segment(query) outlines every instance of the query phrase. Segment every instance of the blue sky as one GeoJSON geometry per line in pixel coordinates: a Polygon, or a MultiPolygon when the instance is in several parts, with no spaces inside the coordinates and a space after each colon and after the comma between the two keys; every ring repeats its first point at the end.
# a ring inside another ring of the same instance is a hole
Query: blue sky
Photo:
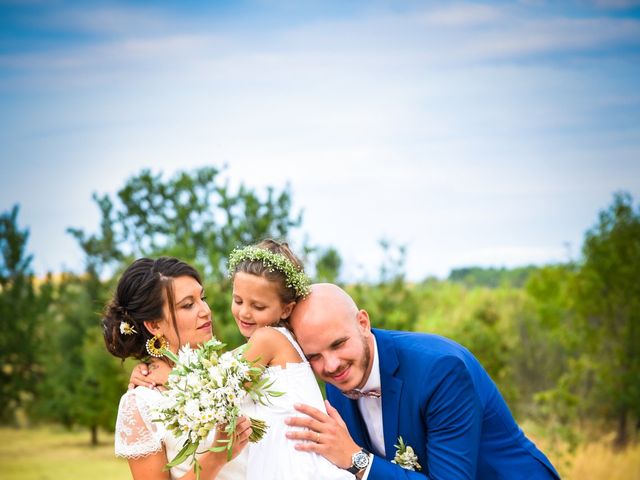
{"type": "Polygon", "coordinates": [[[583,236],[618,189],[630,191],[640,201],[640,1],[618,0],[551,2],[532,0],[516,2],[293,2],[138,2],[0,1],[0,210],[21,204],[20,222],[31,229],[30,247],[37,272],[80,267],[82,255],[65,228],[72,226],[94,231],[99,217],[91,193],[113,193],[132,175],[146,167],[170,173],[209,164],[228,165],[225,176],[254,188],[291,186],[295,207],[304,211],[303,228],[292,241],[337,247],[345,261],[345,276],[354,280],[376,272],[381,256],[378,240],[385,238],[408,247],[407,268],[410,279],[447,275],[451,268],[468,265],[505,266],[562,261],[578,255],[583,236]]]}

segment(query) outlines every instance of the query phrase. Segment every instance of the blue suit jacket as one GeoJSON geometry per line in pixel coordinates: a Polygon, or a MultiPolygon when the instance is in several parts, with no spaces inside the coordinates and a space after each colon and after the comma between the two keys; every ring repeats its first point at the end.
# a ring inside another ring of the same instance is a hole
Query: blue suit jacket
{"type": "Polygon", "coordinates": [[[523,433],[516,423],[496,386],[475,357],[462,346],[448,339],[435,335],[373,329],[377,344],[380,366],[384,441],[386,453],[384,457],[373,449],[356,401],[345,398],[336,387],[327,384],[327,397],[343,418],[355,442],[375,454],[368,480],[395,479],[436,480],[477,479],[481,480],[556,479],[560,478],[549,461],[523,433]],[[419,472],[412,472],[391,463],[399,435],[414,450],[423,469],[419,472]]]}

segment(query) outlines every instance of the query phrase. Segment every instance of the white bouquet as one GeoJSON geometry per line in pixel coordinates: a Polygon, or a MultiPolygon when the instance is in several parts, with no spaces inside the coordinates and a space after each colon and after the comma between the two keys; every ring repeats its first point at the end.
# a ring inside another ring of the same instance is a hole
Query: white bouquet
{"type": "MultiPolygon", "coordinates": [[[[176,364],[169,376],[167,384],[168,389],[155,413],[155,421],[161,422],[178,437],[186,434],[187,438],[180,452],[167,464],[166,469],[180,464],[191,456],[197,479],[201,468],[195,456],[200,443],[218,426],[225,425],[224,431],[230,436],[225,445],[211,447],[211,451],[227,450],[228,458],[231,458],[233,437],[240,412],[240,404],[248,396],[264,405],[270,396],[279,396],[283,393],[268,390],[271,384],[263,374],[263,369],[254,362],[248,361],[243,355],[246,345],[235,350],[221,353],[225,345],[214,337],[196,350],[184,345],[177,355],[166,349],[163,353],[176,364]]],[[[268,425],[263,421],[250,418],[252,431],[249,441],[257,443],[264,435],[268,425]]]]}

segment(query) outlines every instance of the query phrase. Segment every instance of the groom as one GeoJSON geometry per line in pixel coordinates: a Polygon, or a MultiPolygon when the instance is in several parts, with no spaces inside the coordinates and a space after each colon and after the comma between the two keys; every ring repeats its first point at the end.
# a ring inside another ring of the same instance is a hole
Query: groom
{"type": "Polygon", "coordinates": [[[559,475],[546,457],[520,430],[494,383],[472,354],[457,343],[435,335],[372,329],[367,312],[358,308],[346,292],[333,284],[316,284],[308,297],[296,306],[290,320],[293,330],[316,375],[327,383],[327,414],[304,404],[297,409],[307,415],[286,420],[289,425],[309,428],[288,432],[288,438],[308,441],[297,444],[296,449],[316,452],[360,478],[377,479],[480,479],[559,479],[559,475]],[[416,456],[407,455],[393,463],[401,436],[405,447],[411,447],[416,456]]]}

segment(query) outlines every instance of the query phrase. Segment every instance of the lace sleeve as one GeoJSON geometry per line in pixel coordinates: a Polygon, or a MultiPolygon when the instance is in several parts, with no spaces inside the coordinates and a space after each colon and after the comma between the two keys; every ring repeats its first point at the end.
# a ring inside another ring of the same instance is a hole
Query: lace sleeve
{"type": "Polygon", "coordinates": [[[151,419],[151,414],[148,403],[139,390],[141,386],[124,394],[120,402],[115,431],[115,455],[127,458],[138,458],[163,450],[162,438],[157,425],[151,419]]]}

